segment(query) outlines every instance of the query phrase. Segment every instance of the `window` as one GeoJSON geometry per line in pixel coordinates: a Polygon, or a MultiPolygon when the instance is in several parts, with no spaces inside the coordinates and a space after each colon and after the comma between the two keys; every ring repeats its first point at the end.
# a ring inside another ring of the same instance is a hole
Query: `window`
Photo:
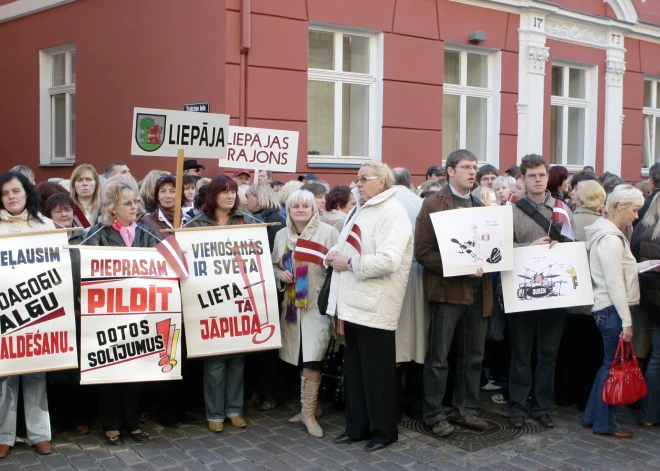
{"type": "Polygon", "coordinates": [[[66,45],[40,52],[40,86],[41,90],[40,117],[41,165],[71,164],[75,162],[75,127],[76,119],[75,106],[76,60],[75,45],[66,45]]]}
{"type": "Polygon", "coordinates": [[[499,87],[499,74],[495,75],[495,54],[479,50],[460,50],[449,48],[444,52],[443,119],[443,161],[455,150],[463,148],[472,151],[481,162],[498,164],[498,153],[499,119],[493,119],[499,108],[498,94],[493,92],[499,87]]]}
{"type": "Polygon", "coordinates": [[[335,166],[358,165],[366,160],[380,159],[380,138],[381,119],[378,102],[381,95],[380,62],[377,58],[377,36],[363,32],[341,31],[320,27],[309,30],[308,111],[308,144],[309,164],[318,164],[322,166],[335,166]]]}
{"type": "Polygon", "coordinates": [[[593,163],[591,152],[593,145],[591,136],[595,136],[595,129],[591,130],[591,123],[596,123],[592,116],[595,100],[592,95],[592,90],[596,89],[590,82],[591,74],[589,69],[573,66],[552,64],[551,91],[551,132],[550,136],[551,150],[550,160],[552,164],[581,167],[593,163]]]}
{"type": "Polygon", "coordinates": [[[660,79],[646,79],[644,87],[644,104],[643,113],[644,119],[643,123],[644,127],[643,158],[642,168],[648,169],[655,163],[660,161],[660,79]]]}

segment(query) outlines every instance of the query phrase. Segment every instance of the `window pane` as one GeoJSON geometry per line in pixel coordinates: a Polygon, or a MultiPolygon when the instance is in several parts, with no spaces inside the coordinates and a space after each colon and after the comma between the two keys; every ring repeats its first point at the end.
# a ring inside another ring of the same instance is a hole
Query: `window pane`
{"type": "Polygon", "coordinates": [[[487,98],[473,97],[468,96],[466,99],[466,148],[474,153],[480,161],[485,161],[487,156],[487,98]]]}
{"type": "Polygon", "coordinates": [[[645,80],[644,85],[644,106],[647,107],[651,107],[652,105],[652,91],[654,84],[653,82],[649,80],[645,80]]]}
{"type": "Polygon", "coordinates": [[[643,159],[642,168],[649,168],[653,163],[652,154],[653,150],[652,146],[653,132],[652,134],[653,126],[653,117],[649,115],[644,115],[643,128],[643,159]]]}
{"type": "Polygon", "coordinates": [[[61,54],[53,56],[53,76],[52,78],[53,82],[53,86],[59,86],[65,84],[65,54],[61,54]]]}
{"type": "Polygon", "coordinates": [[[365,37],[346,35],[343,36],[343,71],[369,74],[370,39],[365,37]]]}
{"type": "Polygon", "coordinates": [[[369,85],[342,84],[342,156],[368,156],[369,150],[368,146],[369,136],[369,85]]]}
{"type": "Polygon", "coordinates": [[[308,133],[309,135],[308,154],[313,155],[334,155],[334,83],[330,82],[308,81],[308,133]]]}
{"type": "Polygon", "coordinates": [[[585,119],[586,111],[582,108],[569,108],[568,115],[568,135],[567,164],[572,165],[584,165],[584,149],[585,127],[585,119]]]}
{"type": "Polygon", "coordinates": [[[70,54],[70,64],[71,72],[70,83],[75,85],[76,81],[76,53],[74,52],[70,54]]]}
{"type": "Polygon", "coordinates": [[[488,87],[488,56],[480,54],[467,53],[467,85],[472,86],[486,88],[488,87]]]}
{"type": "Polygon", "coordinates": [[[70,94],[70,152],[71,156],[75,156],[75,144],[76,130],[75,126],[76,122],[75,105],[75,94],[70,94]]]}
{"type": "Polygon", "coordinates": [[[53,115],[52,113],[53,118],[52,129],[54,144],[54,157],[66,157],[66,99],[64,94],[61,94],[52,96],[53,115]]]}
{"type": "Polygon", "coordinates": [[[451,152],[460,148],[460,105],[460,97],[455,95],[449,95],[445,94],[443,97],[443,130],[442,134],[443,144],[443,159],[447,158],[451,152]]]}
{"type": "Polygon", "coordinates": [[[309,68],[332,70],[334,69],[334,34],[330,33],[314,31],[309,31],[309,68]]]}
{"type": "Polygon", "coordinates": [[[569,71],[569,97],[574,98],[586,98],[586,70],[570,68],[569,71]]]}
{"type": "Polygon", "coordinates": [[[551,106],[551,164],[562,164],[563,130],[563,107],[557,106],[551,106]]]}
{"type": "Polygon", "coordinates": [[[444,83],[455,84],[459,84],[460,76],[460,53],[455,51],[445,51],[444,56],[444,83]]]}
{"type": "Polygon", "coordinates": [[[552,77],[551,94],[554,96],[563,96],[563,67],[559,66],[552,66],[552,77]]]}

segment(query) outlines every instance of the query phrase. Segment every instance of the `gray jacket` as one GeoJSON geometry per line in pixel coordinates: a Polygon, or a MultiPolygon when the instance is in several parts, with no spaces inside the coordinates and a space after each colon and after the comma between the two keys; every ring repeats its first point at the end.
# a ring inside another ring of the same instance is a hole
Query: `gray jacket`
{"type": "MultiPolygon", "coordinates": [[[[536,240],[548,236],[547,232],[528,215],[514,204],[513,209],[514,246],[527,246],[536,240]]],[[[555,199],[546,190],[546,197],[543,203],[537,209],[547,220],[551,219],[555,203],[555,199]]],[[[572,211],[566,206],[566,211],[569,217],[571,224],[574,228],[572,211]]],[[[552,223],[561,231],[561,223],[557,222],[552,223]]]]}

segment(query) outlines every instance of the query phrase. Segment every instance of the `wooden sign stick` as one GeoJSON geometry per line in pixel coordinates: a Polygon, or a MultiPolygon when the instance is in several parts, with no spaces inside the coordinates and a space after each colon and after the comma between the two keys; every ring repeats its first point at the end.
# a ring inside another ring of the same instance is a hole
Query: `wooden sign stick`
{"type": "Polygon", "coordinates": [[[177,161],[175,191],[174,224],[174,228],[177,229],[181,227],[181,222],[182,216],[181,209],[182,205],[183,177],[184,153],[184,149],[179,149],[178,152],[177,161]]]}

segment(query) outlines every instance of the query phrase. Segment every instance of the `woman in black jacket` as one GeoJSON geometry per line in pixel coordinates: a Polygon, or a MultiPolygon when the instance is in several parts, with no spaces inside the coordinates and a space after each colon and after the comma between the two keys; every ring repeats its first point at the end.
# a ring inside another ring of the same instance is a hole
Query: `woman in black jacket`
{"type": "MultiPolygon", "coordinates": [[[[82,245],[118,247],[154,247],[159,241],[147,226],[136,221],[140,201],[137,194],[130,185],[119,181],[112,181],[105,185],[102,198],[101,221],[90,229],[88,237],[82,245]]],[[[140,429],[139,418],[139,395],[140,383],[117,383],[98,385],[98,408],[99,418],[108,444],[118,446],[123,444],[120,431],[124,427],[135,442],[144,443],[148,441],[148,434],[140,429]]]]}
{"type": "MultiPolygon", "coordinates": [[[[651,340],[652,346],[645,374],[648,390],[648,394],[641,402],[640,419],[642,426],[647,428],[660,425],[660,275],[652,271],[641,273],[639,278],[640,286],[641,306],[648,315],[651,325],[651,340]]],[[[655,260],[660,259],[660,200],[656,194],[641,223],[635,226],[633,240],[633,253],[638,257],[638,261],[655,260]]]]}
{"type": "Polygon", "coordinates": [[[280,225],[268,226],[267,230],[271,254],[276,234],[285,227],[286,223],[285,219],[279,214],[280,206],[276,195],[269,184],[262,183],[258,183],[248,188],[245,194],[247,201],[247,210],[259,221],[266,223],[280,223],[280,225]]]}

